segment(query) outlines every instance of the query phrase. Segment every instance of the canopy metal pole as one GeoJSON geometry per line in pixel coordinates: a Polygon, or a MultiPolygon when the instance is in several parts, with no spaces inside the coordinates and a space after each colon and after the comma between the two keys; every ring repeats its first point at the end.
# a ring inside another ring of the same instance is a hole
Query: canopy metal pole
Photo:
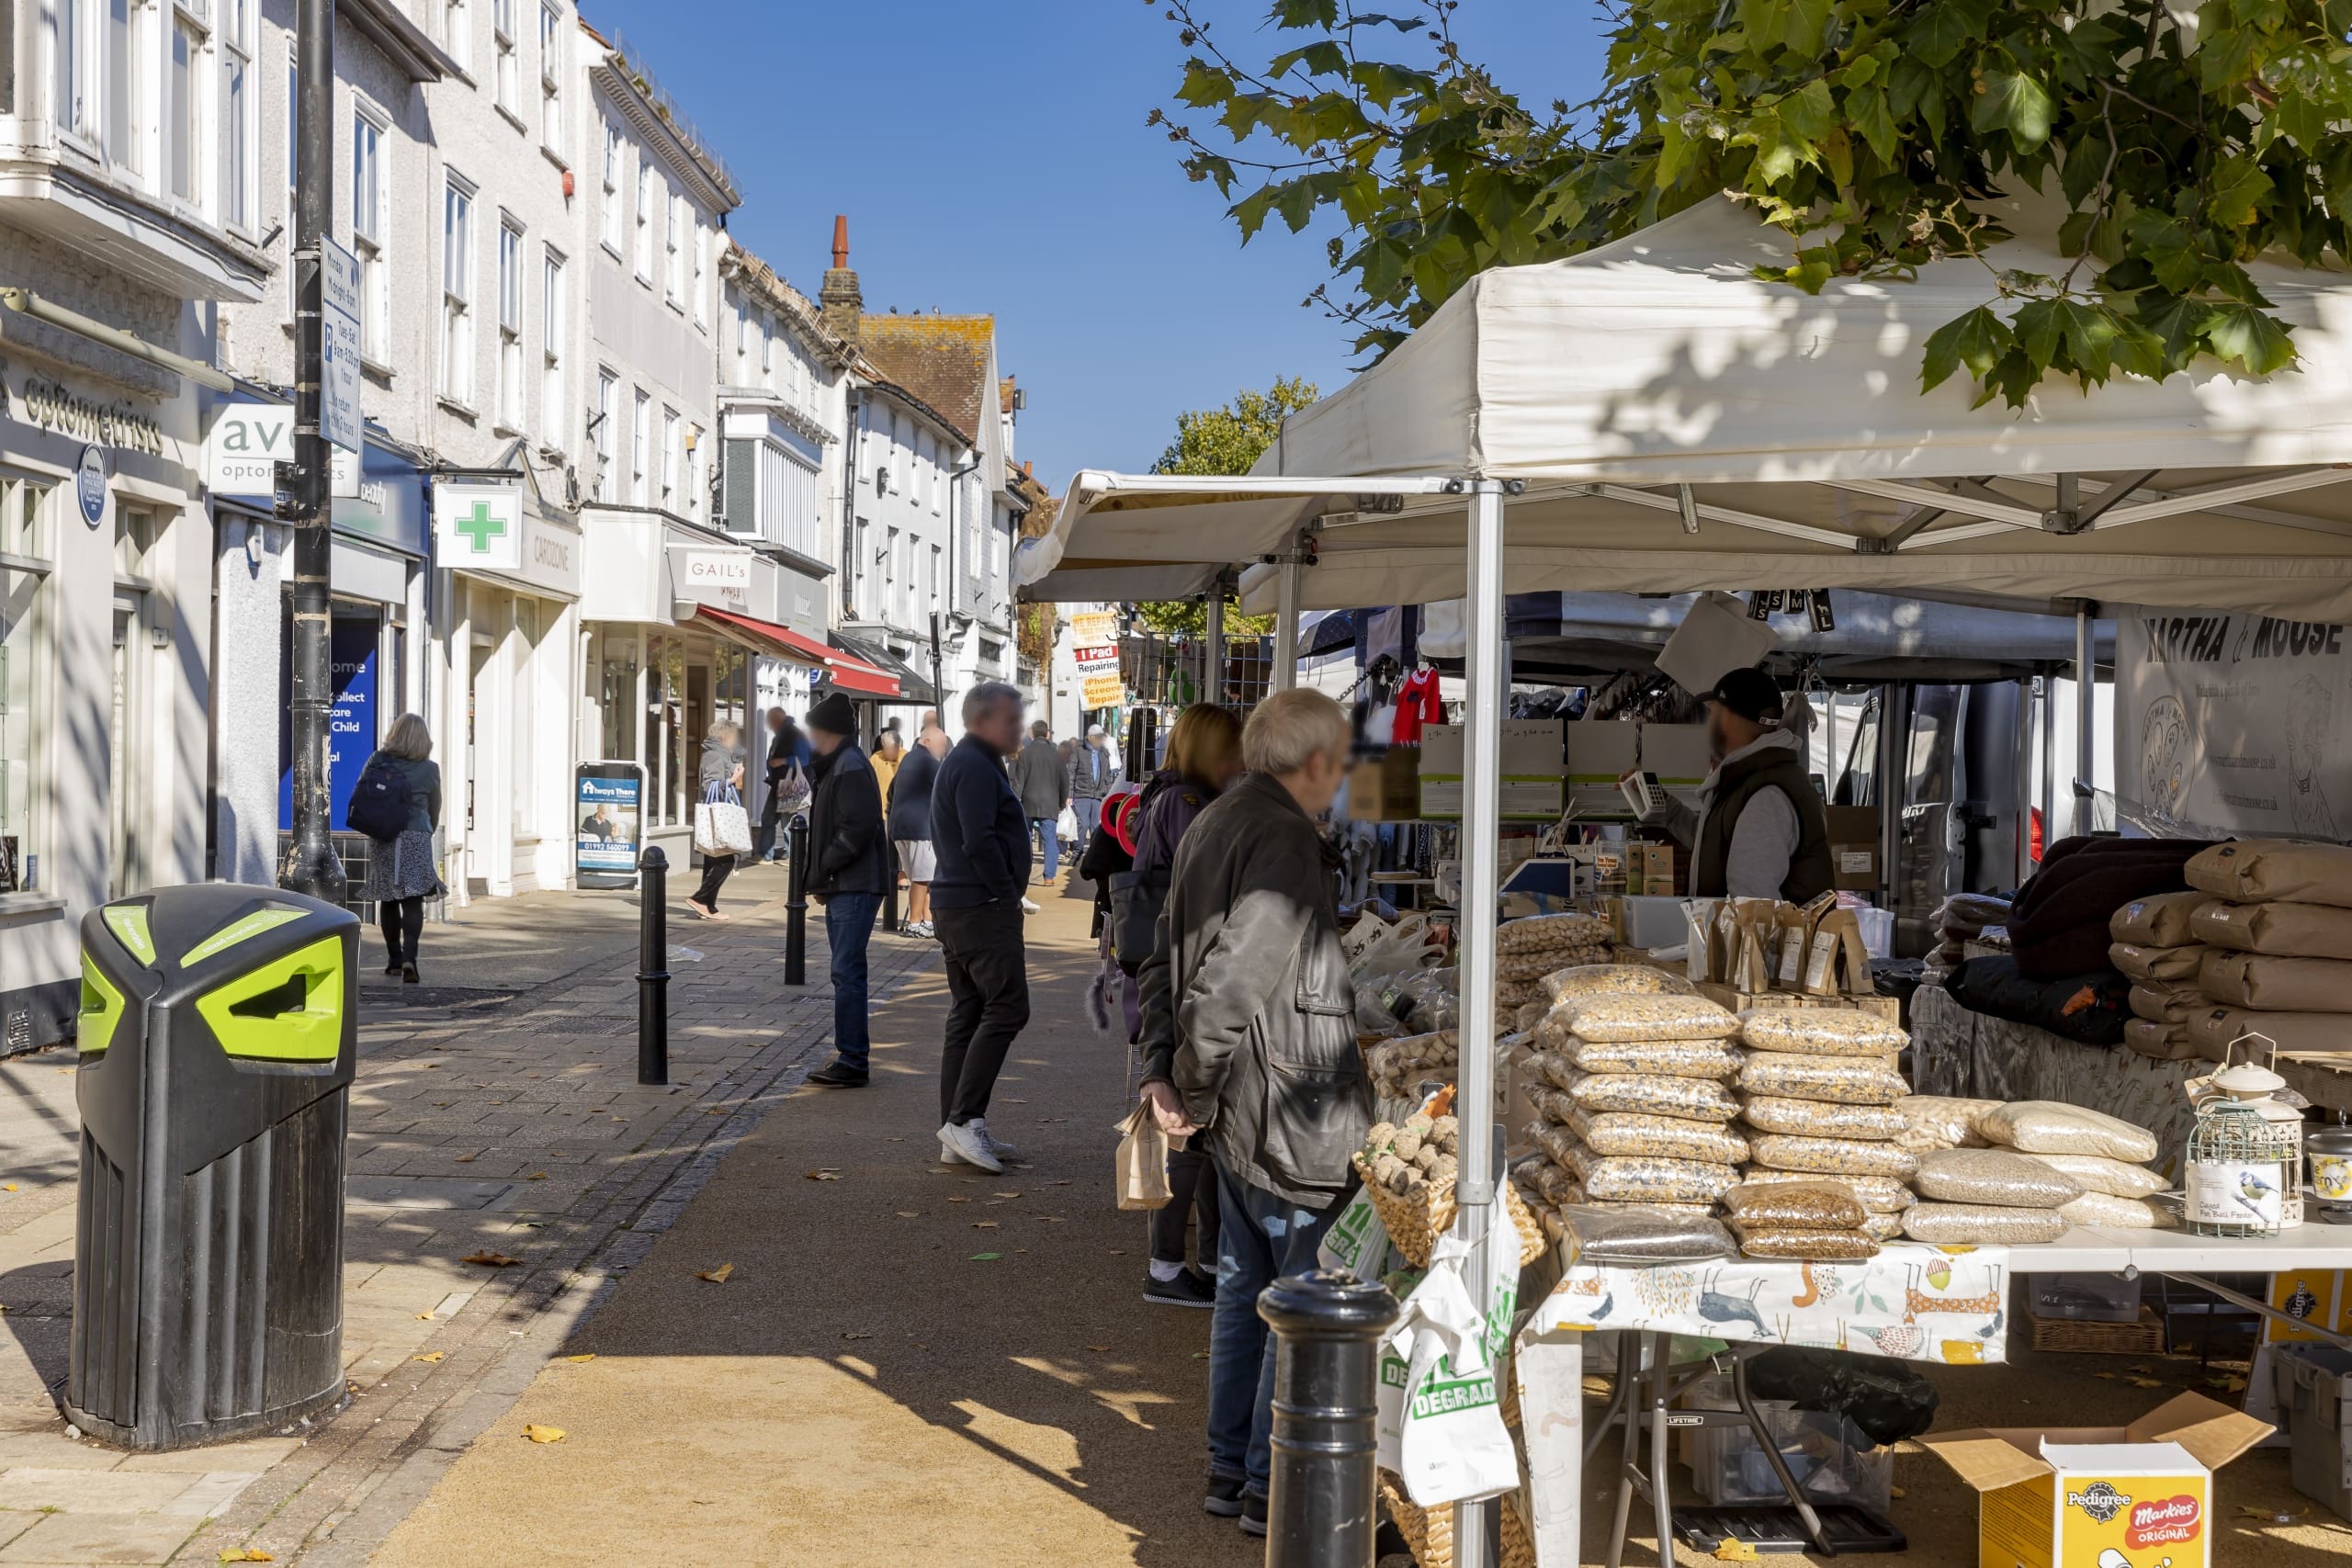
{"type": "MultiPolygon", "coordinates": [[[[1461,901],[1457,927],[1460,947],[1459,1175],[1454,1234],[1473,1246],[1466,1281],[1474,1305],[1487,1311],[1489,1225],[1495,1203],[1495,938],[1498,907],[1499,736],[1505,705],[1503,596],[1504,482],[1486,479],[1471,483],[1464,785],[1461,811],[1461,901]]],[[[1457,1568],[1489,1568],[1487,1531],[1491,1506],[1484,1502],[1457,1504],[1453,1540],[1457,1568]]]]}
{"type": "Polygon", "coordinates": [[[1272,691],[1288,691],[1297,686],[1299,604],[1302,571],[1298,541],[1294,539],[1278,570],[1278,600],[1273,650],[1274,667],[1271,682],[1272,691]]]}
{"type": "Polygon", "coordinates": [[[2013,802],[2015,812],[2013,839],[2014,885],[2021,886],[2034,871],[2030,859],[2031,818],[2035,799],[2035,785],[2030,763],[2033,741],[2035,682],[2030,677],[2016,682],[2020,705],[2018,714],[2019,751],[2013,802]]]}
{"type": "Polygon", "coordinates": [[[1203,689],[1199,700],[1221,705],[1224,698],[1224,673],[1226,662],[1225,592],[1222,582],[1211,590],[1205,603],[1205,634],[1204,641],[1204,671],[1203,689]]]}
{"type": "Polygon", "coordinates": [[[2075,625],[2075,677],[2076,683],[2076,750],[2074,777],[2076,784],[2073,830],[2077,835],[2089,833],[2094,826],[2093,799],[2080,792],[2087,787],[2093,776],[2093,730],[2095,705],[2095,670],[2093,642],[2093,606],[2088,600],[2076,602],[2075,625]]]}
{"type": "Polygon", "coordinates": [[[2056,830],[2055,811],[2057,767],[2055,758],[2056,726],[2054,670],[2045,669],[2039,682],[2040,690],[2041,734],[2041,815],[2044,852],[2056,830]]]}
{"type": "Polygon", "coordinates": [[[1826,756],[1824,773],[1825,798],[1831,803],[1835,802],[1841,773],[1838,745],[1838,726],[1839,715],[1838,697],[1836,690],[1825,688],[1826,705],[1826,756]]]}

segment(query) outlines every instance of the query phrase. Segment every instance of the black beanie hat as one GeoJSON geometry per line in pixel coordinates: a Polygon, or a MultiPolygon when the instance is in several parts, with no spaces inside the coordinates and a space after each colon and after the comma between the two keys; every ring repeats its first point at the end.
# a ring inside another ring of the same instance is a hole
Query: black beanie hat
{"type": "Polygon", "coordinates": [[[806,728],[846,739],[858,733],[854,708],[850,700],[838,691],[811,705],[803,722],[806,728]]]}
{"type": "Polygon", "coordinates": [[[1767,728],[1778,728],[1785,711],[1782,695],[1774,680],[1761,669],[1750,667],[1733,670],[1722,676],[1706,699],[1746,719],[1767,728]]]}

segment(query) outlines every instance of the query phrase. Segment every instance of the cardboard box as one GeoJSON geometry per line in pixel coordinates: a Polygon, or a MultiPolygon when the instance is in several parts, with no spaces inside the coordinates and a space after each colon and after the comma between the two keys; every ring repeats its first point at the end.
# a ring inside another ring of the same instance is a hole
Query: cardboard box
{"type": "MultiPolygon", "coordinates": [[[[1498,795],[1499,818],[1552,822],[1564,810],[1562,720],[1506,721],[1501,725],[1498,795]]],[[[1459,819],[1464,784],[1464,728],[1457,725],[1439,725],[1423,728],[1419,764],[1419,817],[1428,819],[1459,819]]]]}
{"type": "Polygon", "coordinates": [[[1360,760],[1350,770],[1348,780],[1348,814],[1352,820],[1380,823],[1417,820],[1419,807],[1419,750],[1410,747],[1396,747],[1378,757],[1360,760]]]}
{"type": "Polygon", "coordinates": [[[1694,792],[1712,770],[1713,761],[1705,724],[1645,723],[1641,728],[1641,767],[1657,775],[1661,784],[1669,791],[1694,792]]]}
{"type": "Polygon", "coordinates": [[[1634,847],[1628,873],[1628,893],[1670,898],[1676,892],[1677,847],[1669,843],[1644,842],[1634,847]]]}
{"type": "Polygon", "coordinates": [[[1680,900],[1670,897],[1630,894],[1608,899],[1607,904],[1621,945],[1642,949],[1678,946],[1687,940],[1688,929],[1680,900]]]}
{"type": "Polygon", "coordinates": [[[1826,808],[1828,836],[1833,862],[1834,888],[1870,894],[1881,886],[1880,818],[1877,807],[1833,806],[1826,808]]]}
{"type": "Polygon", "coordinates": [[[1917,1439],[1980,1495],[1979,1562],[2037,1568],[2112,1568],[2118,1558],[2135,1568],[2209,1568],[2213,1523],[2211,1473],[2270,1435],[2270,1426],[2194,1393],[2183,1393],[2122,1428],[2003,1428],[1927,1434],[1917,1439]]]}

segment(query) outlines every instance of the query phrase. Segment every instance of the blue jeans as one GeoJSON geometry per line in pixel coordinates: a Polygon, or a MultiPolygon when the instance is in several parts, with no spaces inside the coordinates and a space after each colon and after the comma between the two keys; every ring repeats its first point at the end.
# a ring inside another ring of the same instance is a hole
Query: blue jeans
{"type": "Polygon", "coordinates": [[[1092,834],[1098,829],[1102,802],[1100,798],[1075,797],[1073,801],[1073,815],[1077,828],[1070,846],[1070,858],[1074,863],[1082,859],[1092,834]]]}
{"type": "Polygon", "coordinates": [[[1211,1325],[1208,1414],[1209,1472],[1214,1479],[1242,1478],[1247,1493],[1263,1498],[1269,1486],[1275,1348],[1272,1333],[1257,1313],[1258,1295],[1276,1279],[1316,1269],[1318,1245],[1339,1208],[1319,1212],[1296,1206],[1285,1199],[1230,1175],[1212,1157],[1220,1200],[1217,1287],[1211,1325]]]}
{"type": "Polygon", "coordinates": [[[867,1071],[870,1043],[868,997],[868,944],[882,896],[870,893],[838,893],[829,896],[824,909],[831,980],[834,996],[834,1038],[837,1055],[843,1066],[861,1072],[867,1071]]]}
{"type": "Polygon", "coordinates": [[[1039,836],[1042,856],[1044,880],[1050,883],[1057,876],[1058,868],[1058,846],[1056,818],[1031,818],[1031,824],[1039,836]]]}

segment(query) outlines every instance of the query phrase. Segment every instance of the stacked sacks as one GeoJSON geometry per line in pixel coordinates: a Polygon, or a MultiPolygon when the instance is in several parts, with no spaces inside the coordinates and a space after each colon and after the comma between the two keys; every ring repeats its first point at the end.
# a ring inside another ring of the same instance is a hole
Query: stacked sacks
{"type": "Polygon", "coordinates": [[[1740,1117],[1751,1131],[1751,1185],[1844,1183],[1870,1214],[1859,1226],[1878,1240],[1893,1235],[1908,1196],[1895,1198],[1918,1157],[1900,1143],[1909,1125],[1896,1105],[1910,1090],[1890,1064],[1908,1039],[1900,1029],[1862,1011],[1763,1006],[1739,1015],[1740,1038],[1750,1052],[1739,1073],[1740,1117]]]}
{"type": "Polygon", "coordinates": [[[1581,913],[1528,917],[1510,921],[1497,928],[1495,941],[1498,1013],[1509,1014],[1542,997],[1538,983],[1544,976],[1565,968],[1599,963],[1607,958],[1611,927],[1606,917],[1581,913]]]}
{"type": "Polygon", "coordinates": [[[1747,1141],[1728,1126],[1739,1109],[1725,1084],[1740,1068],[1741,1054],[1729,1041],[1739,1022],[1728,1010],[1695,996],[1601,994],[1572,998],[1557,1005],[1537,1031],[1528,1096],[1539,1117],[1523,1131],[1546,1159],[1522,1174],[1522,1180],[1552,1203],[1629,1203],[1707,1209],[1736,1182],[1736,1168],[1750,1153],[1747,1141]]]}
{"type": "Polygon", "coordinates": [[[2163,1228],[2174,1223],[2168,1214],[2146,1201],[2167,1186],[2163,1178],[2144,1167],[2158,1155],[2158,1141],[2151,1131],[2099,1111],[2058,1101],[2022,1101],[1996,1104],[1974,1118],[1975,1130],[1999,1149],[2013,1151],[2077,1186],[2079,1194],[2058,1204],[2055,1211],[2066,1224],[2128,1229],[2163,1228]]]}
{"type": "Polygon", "coordinates": [[[2218,1061],[2232,1042],[2250,1032],[2267,1036],[2281,1051],[2352,1052],[2352,848],[2256,839],[2211,846],[2188,862],[2186,874],[2192,886],[2214,897],[2189,918],[2194,938],[2209,945],[2197,976],[2203,1004],[2187,1022],[2187,1032],[2200,1055],[2218,1061]]]}
{"type": "Polygon", "coordinates": [[[2135,1016],[2124,1025],[2124,1043],[2136,1053],[2163,1061],[2198,1055],[2188,1031],[2188,1021],[2204,1005],[2197,977],[2208,949],[2193,931],[2193,915],[2210,898],[2202,892],[2190,890],[2153,895],[2131,900],[2117,909],[2109,922],[2109,962],[2132,982],[2128,1003],[2135,1016]]]}
{"type": "Polygon", "coordinates": [[[1841,1187],[1824,1182],[1742,1186],[1726,1194],[1722,1203],[1744,1255],[1756,1258],[1815,1261],[1862,1260],[1876,1256],[1879,1242],[1869,1223],[1871,1217],[1856,1196],[1841,1187]]]}
{"type": "Polygon", "coordinates": [[[1903,1215],[1903,1233],[1916,1240],[1939,1244],[2027,1245],[2056,1241],[2070,1224],[2058,1211],[2085,1193],[2076,1181],[2040,1161],[2003,1148],[1935,1150],[1919,1156],[1913,1184],[1924,1200],[1903,1215]]]}

